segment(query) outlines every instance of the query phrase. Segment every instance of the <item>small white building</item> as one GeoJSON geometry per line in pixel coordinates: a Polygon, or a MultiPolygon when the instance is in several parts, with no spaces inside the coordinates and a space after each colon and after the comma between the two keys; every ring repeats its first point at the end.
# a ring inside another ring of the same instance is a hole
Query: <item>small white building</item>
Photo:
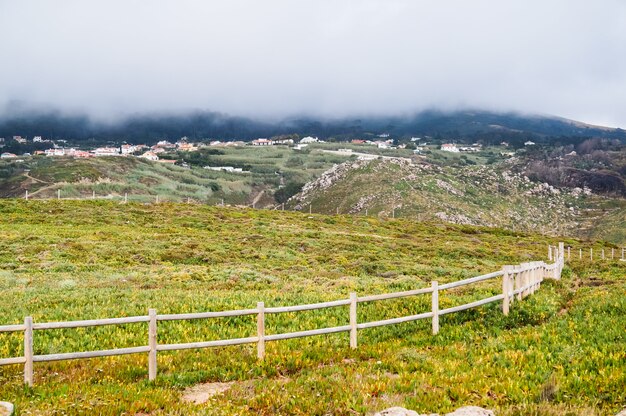
{"type": "Polygon", "coordinates": [[[93,152],[95,156],[116,156],[120,155],[120,152],[118,148],[110,147],[102,147],[100,148],[96,148],[93,152]]]}
{"type": "Polygon", "coordinates": [[[531,141],[527,141],[523,144],[526,146],[530,146],[535,145],[535,142],[531,141]]]}
{"type": "Polygon", "coordinates": [[[320,141],[319,140],[317,137],[308,136],[303,138],[302,138],[299,143],[304,144],[316,143],[320,141]]]}
{"type": "Polygon", "coordinates": [[[454,144],[446,143],[444,144],[442,144],[440,149],[443,151],[452,152],[456,153],[460,152],[459,148],[454,144]]]}
{"type": "Polygon", "coordinates": [[[270,146],[274,144],[273,141],[265,138],[258,138],[260,139],[253,140],[252,143],[253,146],[270,146]]]}
{"type": "Polygon", "coordinates": [[[138,157],[153,161],[158,161],[159,159],[159,158],[156,153],[155,153],[151,151],[147,151],[140,156],[138,157]]]}

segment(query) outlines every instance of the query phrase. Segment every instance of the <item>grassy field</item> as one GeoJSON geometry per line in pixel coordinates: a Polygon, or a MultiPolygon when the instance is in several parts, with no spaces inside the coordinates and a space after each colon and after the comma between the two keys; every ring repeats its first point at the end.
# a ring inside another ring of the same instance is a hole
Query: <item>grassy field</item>
{"type": "MultiPolygon", "coordinates": [[[[561,282],[546,282],[534,296],[514,305],[510,316],[503,317],[498,303],[441,318],[441,334],[431,336],[429,320],[359,331],[359,349],[349,350],[347,334],[268,343],[266,361],[257,362],[255,345],[159,353],[159,374],[156,383],[148,383],[146,355],[35,364],[35,387],[22,386],[22,366],[0,367],[0,399],[16,402],[18,414],[98,414],[109,415],[216,414],[363,414],[397,404],[423,412],[443,412],[471,404],[492,408],[500,414],[613,414],[626,403],[626,344],[624,325],[626,318],[626,264],[622,262],[572,262],[567,265],[561,282]],[[200,406],[181,402],[181,391],[198,382],[234,381],[231,389],[200,406]]],[[[502,265],[546,258],[546,245],[560,239],[487,228],[352,216],[331,216],[180,204],[120,204],[104,201],[29,201],[1,200],[0,205],[0,285],[3,302],[0,306],[0,324],[18,324],[29,314],[35,322],[143,315],[152,307],[162,314],[255,307],[257,301],[277,306],[347,298],[352,290],[362,295],[426,287],[433,280],[446,282],[500,269],[502,265]]],[[[122,326],[35,332],[35,354],[147,345],[147,324],[131,324],[122,326]]],[[[159,342],[185,342],[254,335],[254,316],[159,324],[159,342]]],[[[347,307],[293,314],[268,316],[266,334],[348,324],[347,307]]],[[[429,296],[374,303],[359,308],[359,321],[389,318],[429,310],[429,296]]],[[[446,292],[440,299],[443,308],[500,293],[499,282],[446,292]]],[[[21,335],[0,333],[0,357],[21,356],[21,335]]],[[[566,244],[581,245],[577,240],[565,239],[566,244]]]]}

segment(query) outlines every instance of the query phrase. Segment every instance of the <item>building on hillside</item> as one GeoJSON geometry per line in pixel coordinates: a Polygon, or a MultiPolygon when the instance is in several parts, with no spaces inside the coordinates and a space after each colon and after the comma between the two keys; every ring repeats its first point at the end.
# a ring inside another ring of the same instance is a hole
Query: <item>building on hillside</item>
{"type": "Polygon", "coordinates": [[[134,153],[138,150],[136,146],[131,144],[124,144],[120,146],[120,151],[122,155],[129,155],[134,153]]]}
{"type": "Polygon", "coordinates": [[[140,156],[138,157],[153,161],[158,161],[159,159],[158,155],[155,152],[151,151],[147,151],[140,156]]]}
{"type": "Polygon", "coordinates": [[[86,151],[79,150],[75,150],[73,154],[74,157],[77,158],[90,158],[96,156],[91,153],[86,151]]]}
{"type": "Polygon", "coordinates": [[[459,149],[455,144],[445,143],[446,144],[442,144],[440,149],[443,151],[458,153],[460,151],[459,149]]]}
{"type": "Polygon", "coordinates": [[[194,144],[186,142],[187,141],[180,141],[176,143],[177,149],[177,150],[182,151],[193,151],[197,150],[197,148],[194,144]]]}
{"type": "Polygon", "coordinates": [[[254,140],[251,142],[253,146],[270,146],[274,144],[273,141],[265,138],[261,138],[254,140]]]}
{"type": "Polygon", "coordinates": [[[44,151],[45,155],[50,157],[55,156],[66,156],[66,150],[63,148],[49,148],[44,151]]]}
{"type": "Polygon", "coordinates": [[[379,134],[378,137],[381,138],[386,138],[390,137],[390,134],[388,133],[381,133],[383,134],[379,134]]]}
{"type": "Polygon", "coordinates": [[[0,158],[2,159],[15,158],[18,156],[15,154],[6,152],[1,154],[0,153],[0,158]]]}
{"type": "Polygon", "coordinates": [[[355,144],[366,144],[366,141],[361,139],[354,139],[350,141],[352,142],[350,143],[355,144]]]}
{"type": "Polygon", "coordinates": [[[118,149],[113,147],[101,147],[101,148],[94,149],[92,153],[96,156],[100,157],[101,156],[116,156],[120,155],[120,153],[118,149]]]}
{"type": "Polygon", "coordinates": [[[317,137],[308,136],[303,138],[299,141],[299,143],[304,144],[316,143],[320,141],[319,140],[317,137]]]}
{"type": "Polygon", "coordinates": [[[527,141],[523,144],[526,146],[531,146],[536,144],[535,142],[528,140],[530,141],[527,141]]]}
{"type": "Polygon", "coordinates": [[[21,136],[17,135],[18,136],[13,136],[13,140],[21,144],[23,144],[27,142],[27,139],[21,136]]]}
{"type": "Polygon", "coordinates": [[[43,136],[34,136],[33,138],[33,142],[38,143],[40,143],[44,141],[42,137],[43,136]]]}

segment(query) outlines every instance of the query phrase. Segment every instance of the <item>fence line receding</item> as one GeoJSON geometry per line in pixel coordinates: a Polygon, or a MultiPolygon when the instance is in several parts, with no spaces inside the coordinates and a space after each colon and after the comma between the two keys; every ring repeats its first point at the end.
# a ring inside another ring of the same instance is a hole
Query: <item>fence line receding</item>
{"type": "Polygon", "coordinates": [[[550,247],[549,256],[555,263],[533,262],[512,266],[505,266],[499,271],[471,278],[440,285],[434,280],[429,287],[406,291],[373,295],[359,296],[352,291],[347,299],[311,304],[277,307],[265,307],[264,302],[258,302],[256,308],[226,311],[159,315],[155,309],[149,309],[147,316],[142,316],[61,322],[34,323],[32,317],[26,317],[22,325],[8,325],[0,326],[0,332],[24,332],[24,353],[22,357],[0,358],[0,365],[24,364],[24,383],[32,386],[34,377],[33,363],[144,353],[148,353],[148,370],[149,380],[154,380],[157,375],[157,356],[159,351],[168,351],[248,344],[257,344],[257,355],[259,359],[264,359],[266,342],[344,332],[349,332],[349,343],[352,350],[357,348],[359,330],[426,319],[432,319],[432,333],[436,335],[440,331],[439,320],[440,316],[478,307],[490,303],[502,301],[502,311],[507,316],[512,303],[532,294],[538,289],[545,278],[560,280],[565,258],[564,244],[560,243],[558,247],[550,247]],[[33,341],[35,331],[68,328],[90,327],[108,325],[115,325],[148,322],[147,345],[142,346],[104,350],[37,355],[34,354],[33,341]],[[257,333],[252,336],[231,339],[172,344],[158,344],[158,321],[205,319],[242,316],[257,315],[257,333]],[[289,313],[338,307],[349,306],[349,325],[285,333],[265,334],[265,316],[269,314],[289,313]],[[427,294],[431,294],[432,310],[408,316],[359,323],[357,317],[358,304],[427,294]],[[502,293],[497,295],[453,307],[443,309],[439,309],[439,292],[488,280],[502,278],[502,293]]]}

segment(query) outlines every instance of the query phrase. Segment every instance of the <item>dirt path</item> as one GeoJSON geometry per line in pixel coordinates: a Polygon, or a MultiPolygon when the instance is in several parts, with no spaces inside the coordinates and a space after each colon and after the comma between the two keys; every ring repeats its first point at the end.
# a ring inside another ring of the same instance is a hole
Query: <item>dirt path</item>
{"type": "Polygon", "coordinates": [[[261,190],[255,197],[252,202],[251,205],[253,208],[256,205],[263,195],[265,191],[263,190],[261,190]]]}
{"type": "Polygon", "coordinates": [[[24,172],[22,175],[31,180],[34,182],[45,184],[51,184],[51,182],[47,182],[37,178],[31,176],[29,172],[24,172]]]}

